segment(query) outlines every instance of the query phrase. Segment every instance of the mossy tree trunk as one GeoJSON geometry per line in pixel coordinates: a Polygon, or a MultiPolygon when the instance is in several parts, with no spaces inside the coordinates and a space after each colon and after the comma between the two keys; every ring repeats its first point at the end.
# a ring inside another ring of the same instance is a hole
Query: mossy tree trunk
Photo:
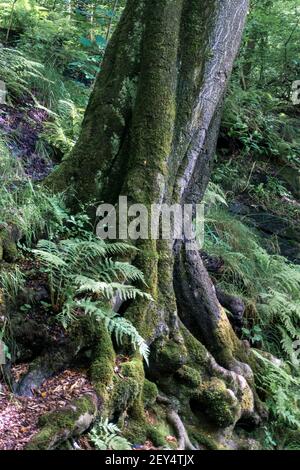
{"type": "MultiPolygon", "coordinates": [[[[127,196],[130,202],[145,204],[200,203],[209,180],[219,127],[223,98],[240,42],[248,7],[248,0],[128,0],[126,8],[108,47],[101,72],[96,81],[85,116],[79,140],[72,153],[46,181],[57,191],[72,185],[76,196],[70,203],[101,201],[117,204],[119,194],[127,196]]],[[[140,252],[135,261],[145,274],[154,302],[140,302],[128,307],[125,313],[147,339],[151,348],[150,366],[143,367],[138,357],[123,366],[123,375],[129,378],[126,387],[118,377],[113,383],[114,393],[106,393],[112,381],[114,352],[108,342],[99,347],[98,358],[91,369],[111,415],[122,420],[122,410],[129,413],[128,435],[140,440],[147,427],[142,403],[144,375],[158,386],[159,392],[168,398],[163,399],[166,415],[177,414],[193,434],[196,445],[217,449],[228,443],[238,421],[257,424],[264,413],[256,394],[253,373],[256,363],[252,350],[238,339],[217,299],[214,287],[197,251],[186,250],[186,241],[171,242],[150,239],[138,241],[140,252]],[[98,367],[105,360],[105,368],[98,367]]]]}

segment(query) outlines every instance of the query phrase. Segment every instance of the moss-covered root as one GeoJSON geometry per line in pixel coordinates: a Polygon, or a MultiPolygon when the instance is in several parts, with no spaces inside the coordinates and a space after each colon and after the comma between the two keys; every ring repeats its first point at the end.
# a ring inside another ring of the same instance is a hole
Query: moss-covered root
{"type": "Polygon", "coordinates": [[[53,450],[70,438],[80,436],[84,431],[88,430],[96,418],[98,407],[97,397],[95,395],[89,394],[78,399],[71,405],[67,408],[51,412],[42,416],[39,420],[40,431],[35,435],[33,437],[27,445],[25,450],[53,450]]]}

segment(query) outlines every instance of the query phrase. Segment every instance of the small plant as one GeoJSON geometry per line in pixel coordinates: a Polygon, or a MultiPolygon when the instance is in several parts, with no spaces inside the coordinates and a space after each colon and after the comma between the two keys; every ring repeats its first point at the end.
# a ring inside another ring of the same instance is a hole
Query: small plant
{"type": "Polygon", "coordinates": [[[50,144],[59,149],[65,154],[69,152],[73,147],[78,136],[82,119],[82,110],[79,110],[71,100],[59,100],[57,113],[55,115],[53,121],[46,124],[44,133],[44,137],[50,144]]]}
{"type": "Polygon", "coordinates": [[[265,426],[263,427],[265,435],[264,440],[264,448],[266,449],[270,449],[270,450],[274,449],[277,445],[276,441],[274,439],[272,432],[265,426]]]}
{"type": "Polygon", "coordinates": [[[255,325],[252,329],[244,328],[242,328],[242,332],[245,337],[253,344],[262,342],[263,340],[263,333],[261,328],[259,325],[255,325]]]}
{"type": "Polygon", "coordinates": [[[44,81],[43,71],[44,67],[41,63],[29,59],[19,50],[1,47],[0,48],[0,60],[1,80],[5,82],[9,93],[15,98],[25,94],[30,96],[35,100],[34,96],[31,92],[30,87],[30,83],[33,78],[39,81],[44,81]]]}
{"type": "Polygon", "coordinates": [[[108,422],[108,419],[104,420],[101,418],[100,422],[95,426],[89,434],[89,438],[94,445],[97,450],[131,450],[132,448],[131,444],[123,437],[120,434],[121,432],[118,427],[114,424],[108,422]]]}
{"type": "Polygon", "coordinates": [[[44,188],[34,184],[25,176],[20,164],[14,158],[9,156],[7,148],[0,138],[0,168],[1,172],[0,201],[1,222],[17,227],[22,237],[29,247],[41,236],[45,236],[52,238],[57,232],[61,230],[66,220],[70,217],[65,208],[64,200],[64,196],[60,194],[54,195],[44,188]]]}
{"type": "Polygon", "coordinates": [[[4,341],[6,326],[6,322],[3,327],[0,330],[0,369],[2,365],[5,364],[6,360],[11,360],[11,354],[8,346],[4,341]]]}

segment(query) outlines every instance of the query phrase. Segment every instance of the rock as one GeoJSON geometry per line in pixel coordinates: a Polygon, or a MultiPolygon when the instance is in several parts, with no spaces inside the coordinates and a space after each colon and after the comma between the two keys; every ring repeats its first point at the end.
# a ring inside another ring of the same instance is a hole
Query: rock
{"type": "Polygon", "coordinates": [[[233,201],[229,206],[229,210],[232,214],[236,215],[240,215],[244,216],[250,214],[251,210],[250,207],[245,204],[238,201],[233,201]]]}
{"type": "Polygon", "coordinates": [[[25,448],[25,450],[53,450],[70,438],[78,437],[90,428],[96,418],[98,409],[98,400],[95,394],[87,394],[76,400],[68,407],[45,414],[39,420],[40,431],[32,438],[25,448]]]}
{"type": "Polygon", "coordinates": [[[223,381],[217,378],[213,378],[199,387],[198,393],[192,398],[191,406],[206,414],[209,419],[220,428],[226,428],[235,424],[241,416],[241,406],[238,400],[231,390],[228,389],[223,381]]]}
{"type": "Polygon", "coordinates": [[[18,348],[18,355],[17,359],[27,362],[28,361],[40,354],[49,343],[50,338],[46,326],[31,319],[25,318],[23,314],[19,314],[11,316],[11,331],[18,348]]]}

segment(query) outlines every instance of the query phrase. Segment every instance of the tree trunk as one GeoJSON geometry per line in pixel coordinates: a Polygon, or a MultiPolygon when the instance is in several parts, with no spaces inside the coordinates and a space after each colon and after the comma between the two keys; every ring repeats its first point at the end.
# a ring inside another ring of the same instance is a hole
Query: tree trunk
{"type": "MultiPolygon", "coordinates": [[[[120,195],[128,196],[129,202],[143,204],[149,208],[153,204],[200,203],[209,180],[219,128],[223,98],[240,42],[248,7],[248,0],[128,0],[124,13],[110,42],[86,112],[79,140],[72,153],[48,179],[47,184],[57,190],[64,190],[71,184],[74,190],[70,203],[76,208],[76,201],[93,203],[101,201],[116,204],[120,195]]],[[[168,403],[175,403],[168,414],[176,418],[185,437],[181,442],[189,443],[188,436],[183,432],[182,423],[187,427],[197,427],[197,436],[192,444],[217,448],[228,446],[236,424],[241,420],[257,424],[264,413],[255,390],[253,372],[256,362],[252,351],[236,337],[224,310],[218,301],[215,290],[197,250],[187,250],[189,240],[171,241],[150,239],[137,241],[140,251],[134,262],[144,271],[154,302],[143,301],[129,306],[124,314],[132,321],[151,346],[150,366],[144,368],[148,378],[155,382],[168,403]],[[211,437],[210,444],[204,436],[208,431],[211,437]]],[[[141,384],[144,374],[140,359],[134,358],[125,368],[130,377],[138,382],[140,387],[117,413],[119,420],[126,408],[130,418],[127,428],[128,434],[135,437],[146,428],[141,384]]],[[[115,398],[110,398],[107,413],[116,417],[115,398]]],[[[107,395],[102,383],[99,389],[105,402],[107,395]]],[[[120,385],[114,381],[114,389],[120,385]]]]}

